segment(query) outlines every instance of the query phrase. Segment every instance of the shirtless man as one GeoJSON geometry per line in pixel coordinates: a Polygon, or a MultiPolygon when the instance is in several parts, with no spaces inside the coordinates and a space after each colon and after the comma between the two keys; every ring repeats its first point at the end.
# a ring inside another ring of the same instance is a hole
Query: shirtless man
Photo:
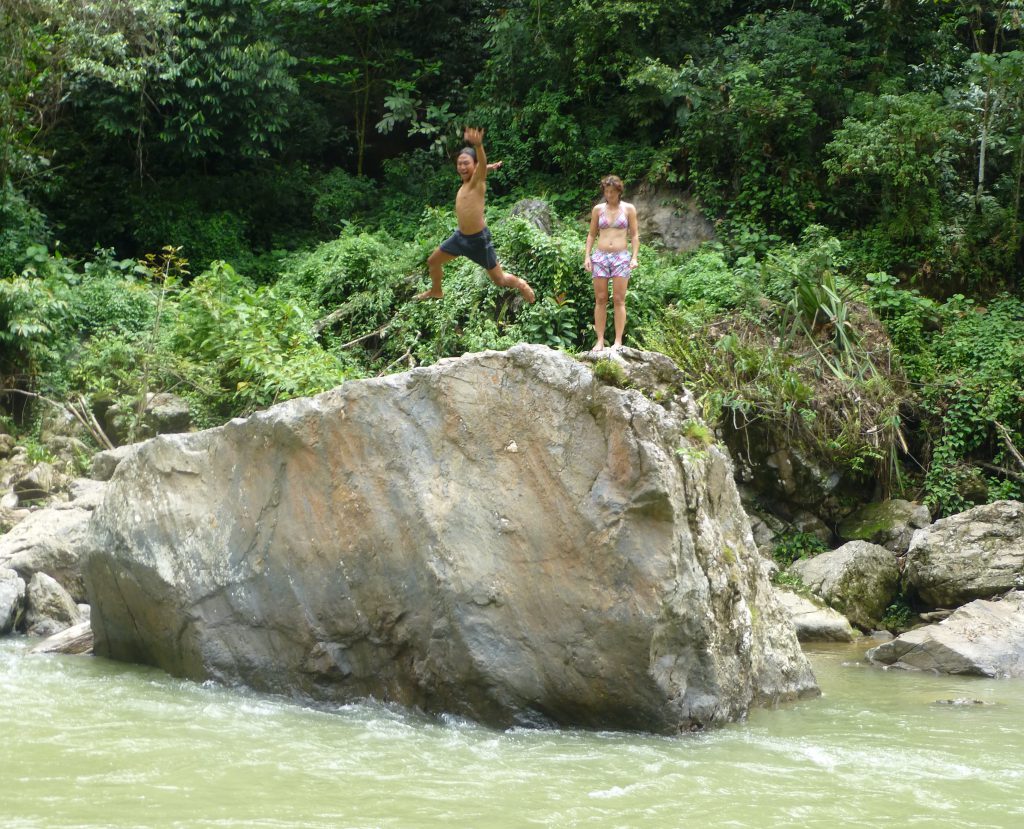
{"type": "Polygon", "coordinates": [[[491,281],[500,286],[516,288],[526,302],[531,303],[535,300],[534,292],[526,281],[504,271],[498,261],[484,215],[487,171],[501,167],[501,161],[488,166],[482,142],[484,129],[466,127],[463,138],[469,146],[462,149],[457,157],[456,168],[462,182],[456,197],[455,207],[458,229],[429,256],[427,263],[432,285],[430,289],[416,296],[417,300],[438,299],[443,296],[442,285],[443,265],[460,256],[465,256],[484,268],[491,281]]]}

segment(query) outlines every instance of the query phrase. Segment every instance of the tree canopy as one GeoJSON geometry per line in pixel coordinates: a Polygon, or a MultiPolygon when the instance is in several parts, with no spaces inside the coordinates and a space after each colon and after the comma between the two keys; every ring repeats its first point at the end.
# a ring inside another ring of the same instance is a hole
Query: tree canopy
{"type": "Polygon", "coordinates": [[[582,225],[600,177],[613,171],[633,186],[669,187],[696,200],[716,229],[718,242],[688,259],[653,251],[651,275],[631,289],[631,337],[673,353],[712,408],[784,418],[854,468],[911,467],[935,505],[944,510],[1020,488],[1015,452],[1024,442],[1020,341],[1024,250],[1024,54],[1021,0],[798,0],[794,2],[591,0],[119,0],[6,0],[0,9],[0,367],[10,384],[111,399],[154,383],[190,389],[209,422],[338,381],[525,339],[573,349],[589,340],[589,285],[579,265],[582,225]],[[489,157],[504,160],[488,197],[503,255],[542,289],[535,307],[514,308],[470,269],[453,272],[458,291],[433,310],[406,305],[426,255],[451,225],[452,155],[467,122],[486,128],[489,157]],[[851,383],[849,399],[868,400],[887,381],[889,398],[840,422],[806,400],[810,381],[785,355],[811,342],[820,377],[851,383]],[[544,198],[555,213],[555,231],[544,237],[506,213],[520,197],[544,198]],[[882,370],[869,333],[879,320],[893,348],[882,370]],[[870,435],[886,435],[887,451],[872,447],[870,435]]]}

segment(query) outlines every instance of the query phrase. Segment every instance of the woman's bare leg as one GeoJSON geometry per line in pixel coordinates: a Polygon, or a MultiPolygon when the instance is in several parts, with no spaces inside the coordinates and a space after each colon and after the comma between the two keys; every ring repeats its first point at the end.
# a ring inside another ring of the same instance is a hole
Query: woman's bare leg
{"type": "Polygon", "coordinates": [[[599,351],[604,350],[604,339],[607,321],[608,289],[608,278],[596,278],[592,280],[595,294],[594,321],[594,326],[596,334],[596,343],[592,350],[599,351]]]}
{"type": "Polygon", "coordinates": [[[628,284],[628,277],[615,277],[612,279],[613,285],[613,307],[615,336],[614,347],[622,347],[622,339],[626,322],[626,296],[628,284]]]}

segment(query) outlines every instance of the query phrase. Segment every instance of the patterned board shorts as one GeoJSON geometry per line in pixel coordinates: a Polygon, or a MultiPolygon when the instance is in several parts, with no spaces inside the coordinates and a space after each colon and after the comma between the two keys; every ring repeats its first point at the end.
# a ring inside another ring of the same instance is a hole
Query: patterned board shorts
{"type": "Polygon", "coordinates": [[[592,274],[592,279],[606,279],[622,277],[628,279],[631,274],[630,264],[631,258],[630,252],[626,250],[615,252],[610,252],[595,250],[591,252],[592,274]]]}
{"type": "Polygon", "coordinates": [[[465,234],[458,229],[447,239],[442,242],[439,247],[444,252],[454,256],[464,256],[487,270],[494,268],[498,263],[489,228],[485,228],[476,234],[465,234]]]}

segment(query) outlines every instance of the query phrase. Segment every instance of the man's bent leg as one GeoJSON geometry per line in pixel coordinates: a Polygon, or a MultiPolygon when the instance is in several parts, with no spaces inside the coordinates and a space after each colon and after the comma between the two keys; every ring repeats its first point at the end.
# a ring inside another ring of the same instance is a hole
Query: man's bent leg
{"type": "Polygon", "coordinates": [[[458,257],[442,250],[438,246],[427,259],[428,272],[431,278],[432,285],[430,289],[417,295],[415,300],[423,300],[443,297],[442,285],[443,267],[446,263],[458,257]]]}
{"type": "Polygon", "coordinates": [[[492,268],[485,270],[491,281],[502,287],[511,287],[517,289],[526,302],[531,303],[535,302],[535,296],[534,292],[527,282],[513,274],[505,272],[499,263],[492,268]]]}

